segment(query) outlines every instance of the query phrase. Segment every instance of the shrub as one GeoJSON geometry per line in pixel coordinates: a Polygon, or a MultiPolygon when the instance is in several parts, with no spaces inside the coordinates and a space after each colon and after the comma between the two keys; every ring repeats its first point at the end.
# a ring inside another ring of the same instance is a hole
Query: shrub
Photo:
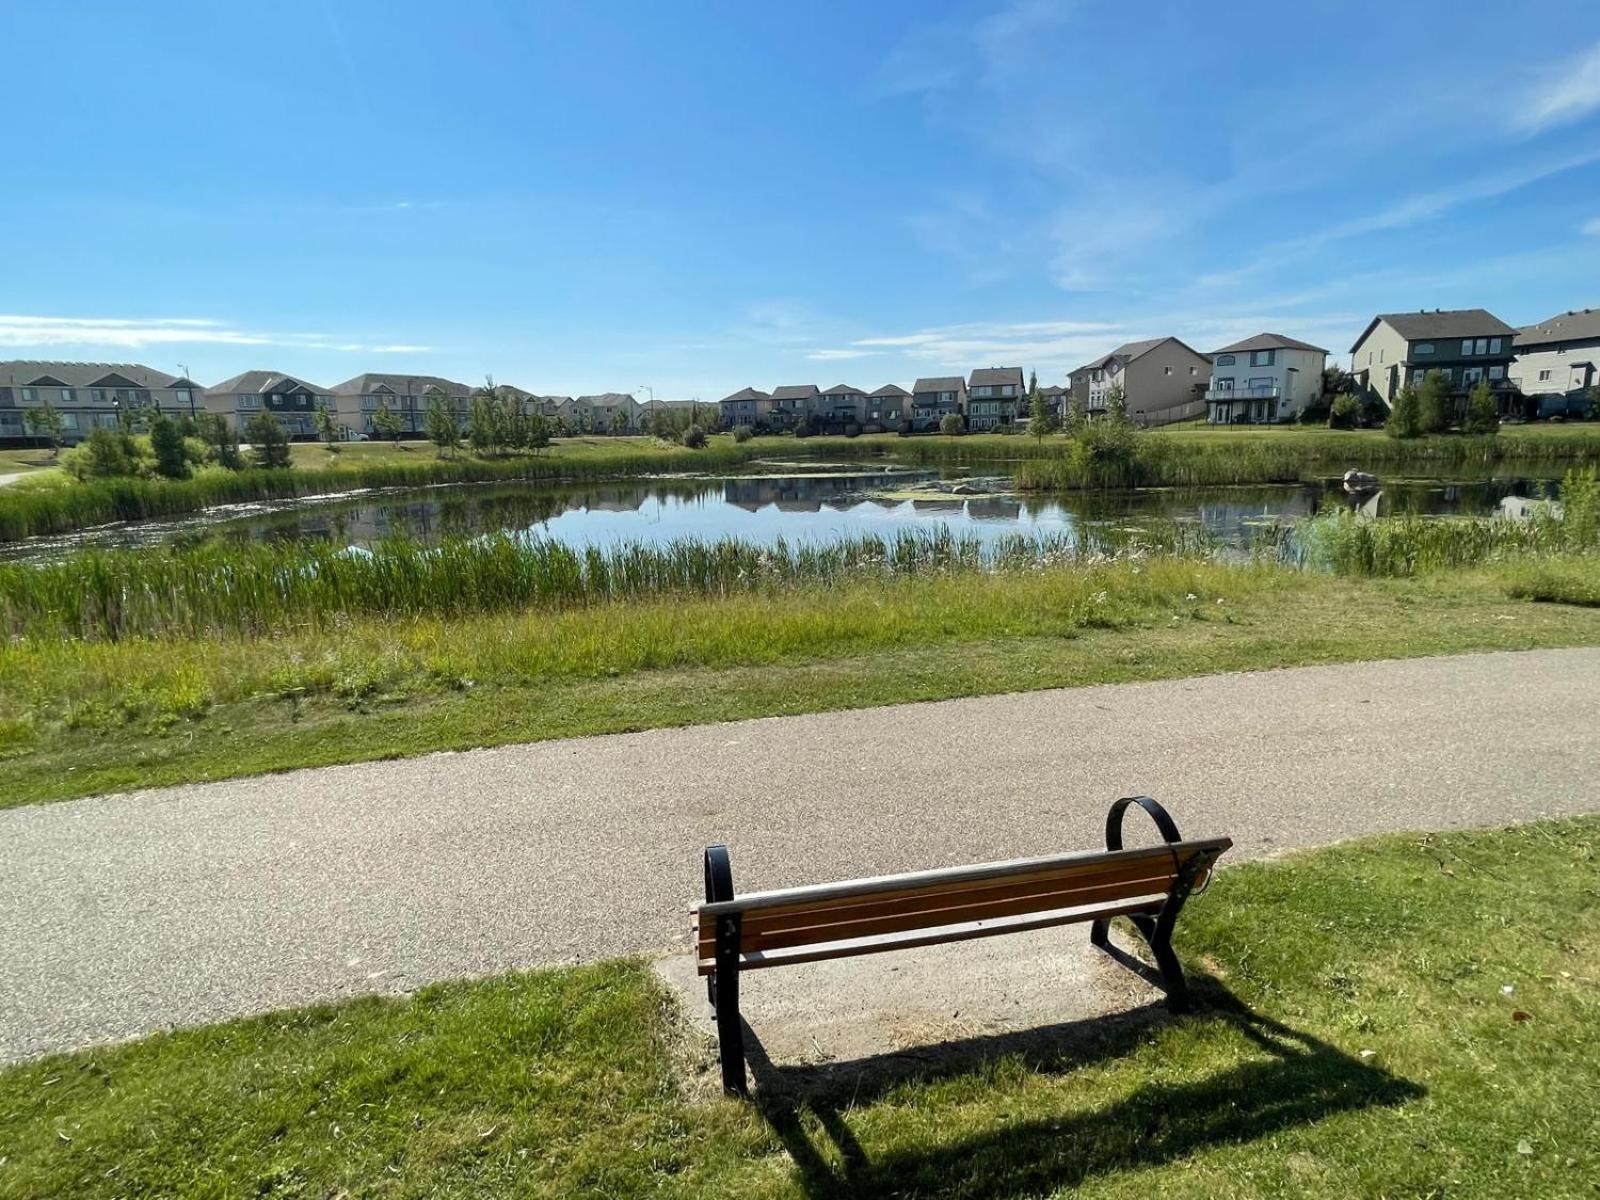
{"type": "Polygon", "coordinates": [[[1329,407],[1327,422],[1329,428],[1338,429],[1353,429],[1356,425],[1359,413],[1359,405],[1355,397],[1348,393],[1342,393],[1334,398],[1329,407]]]}
{"type": "Polygon", "coordinates": [[[732,431],[734,441],[741,444],[750,441],[755,433],[749,425],[742,424],[734,427],[732,431]]]}
{"type": "Polygon", "coordinates": [[[963,419],[957,414],[951,413],[946,415],[941,419],[939,427],[941,433],[947,436],[957,436],[963,434],[965,430],[963,419]]]}
{"type": "Polygon", "coordinates": [[[157,474],[167,478],[178,479],[187,477],[189,473],[189,460],[182,434],[177,424],[158,411],[151,419],[149,437],[157,474]]]}
{"type": "Polygon", "coordinates": [[[62,455],[62,467],[79,480],[124,478],[139,475],[141,466],[139,450],[132,436],[119,430],[96,426],[83,443],[62,455]]]}
{"type": "Polygon", "coordinates": [[[1480,380],[1469,395],[1462,429],[1467,434],[1492,436],[1497,432],[1499,424],[1496,400],[1487,381],[1480,380]]]}
{"type": "Polygon", "coordinates": [[[252,416],[246,427],[246,435],[254,445],[253,466],[265,469],[285,469],[291,466],[289,439],[282,425],[271,412],[262,409],[252,416]]]}
{"type": "Polygon", "coordinates": [[[686,448],[698,450],[706,447],[708,440],[705,430],[699,424],[692,424],[684,431],[682,443],[686,448]]]}
{"type": "Polygon", "coordinates": [[[849,438],[859,437],[862,431],[860,424],[850,423],[845,426],[844,431],[845,436],[849,438]]]}
{"type": "Polygon", "coordinates": [[[1421,385],[1415,392],[1418,412],[1418,423],[1420,432],[1429,434],[1443,432],[1449,425],[1449,385],[1443,373],[1435,369],[1426,373],[1421,385]]]}

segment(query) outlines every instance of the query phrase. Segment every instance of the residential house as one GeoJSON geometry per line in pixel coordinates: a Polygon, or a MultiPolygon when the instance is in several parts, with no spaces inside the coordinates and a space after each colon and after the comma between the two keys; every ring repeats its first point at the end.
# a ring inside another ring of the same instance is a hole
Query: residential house
{"type": "Polygon", "coordinates": [[[937,429],[945,416],[964,414],[968,400],[967,385],[963,376],[947,377],[927,377],[917,379],[913,386],[910,410],[913,430],[937,429]]]}
{"type": "Polygon", "coordinates": [[[719,401],[719,421],[722,428],[747,426],[753,429],[765,424],[770,412],[771,395],[752,387],[746,387],[719,401]]]}
{"type": "Polygon", "coordinates": [[[1148,426],[1161,425],[1200,416],[1205,412],[1204,394],[1211,372],[1211,360],[1174,336],[1130,342],[1070,373],[1071,392],[1091,418],[1106,411],[1112,396],[1120,390],[1130,422],[1148,426]]]}
{"type": "Polygon", "coordinates": [[[202,389],[192,381],[139,364],[115,364],[80,362],[20,360],[0,362],[0,442],[31,438],[26,415],[48,405],[61,415],[63,441],[71,443],[82,439],[96,426],[116,427],[122,410],[156,408],[171,416],[193,415],[202,410],[202,389]]]}
{"type": "Polygon", "coordinates": [[[567,422],[569,429],[576,432],[611,433],[629,433],[637,429],[639,407],[632,395],[624,393],[610,392],[580,396],[569,403],[570,417],[567,422]]]}
{"type": "Polygon", "coordinates": [[[1518,331],[1514,339],[1515,357],[1508,376],[1527,400],[1530,415],[1542,416],[1586,414],[1592,407],[1591,389],[1600,383],[1600,308],[1565,312],[1518,331]]]}
{"type": "Polygon", "coordinates": [[[1389,406],[1405,385],[1419,385],[1429,371],[1438,370],[1446,379],[1457,408],[1462,408],[1465,397],[1480,380],[1487,380],[1498,395],[1498,405],[1503,412],[1516,408],[1516,391],[1509,376],[1517,330],[1483,309],[1437,310],[1375,315],[1352,347],[1352,371],[1362,391],[1389,406]]]}
{"type": "Polygon", "coordinates": [[[1329,351],[1281,334],[1264,332],[1221,348],[1212,354],[1212,371],[1206,397],[1207,421],[1214,424],[1267,423],[1290,420],[1322,394],[1322,375],[1329,351]]]}
{"type": "Polygon", "coordinates": [[[847,384],[837,384],[821,393],[815,411],[817,421],[829,431],[843,431],[854,425],[858,429],[866,420],[868,395],[865,391],[847,384]]]}
{"type": "Polygon", "coordinates": [[[448,405],[459,425],[465,426],[475,388],[464,383],[433,376],[392,373],[365,373],[337,385],[332,390],[338,422],[352,436],[371,435],[375,432],[374,417],[381,408],[398,416],[401,435],[416,437],[425,435],[428,408],[436,399],[448,405]]]}
{"type": "Polygon", "coordinates": [[[262,411],[271,412],[291,438],[309,438],[318,435],[316,413],[321,409],[335,410],[334,396],[327,389],[281,372],[257,369],[244,372],[204,390],[204,407],[208,411],[222,416],[236,433],[243,434],[249,421],[262,411]]]}
{"type": "Polygon", "coordinates": [[[1026,413],[1021,411],[1025,390],[1022,368],[997,367],[972,370],[968,383],[968,398],[966,406],[967,426],[969,430],[987,430],[1010,426],[1026,413]]]}
{"type": "Polygon", "coordinates": [[[897,429],[908,417],[912,393],[895,384],[888,384],[873,391],[867,398],[866,421],[868,425],[882,429],[897,429]]]}
{"type": "Polygon", "coordinates": [[[815,385],[788,385],[775,388],[771,394],[768,424],[779,429],[791,429],[803,421],[807,421],[817,412],[821,393],[815,385]]]}
{"type": "Polygon", "coordinates": [[[1053,385],[1040,386],[1039,391],[1048,411],[1055,413],[1058,420],[1065,421],[1067,417],[1071,394],[1070,388],[1053,385]]]}

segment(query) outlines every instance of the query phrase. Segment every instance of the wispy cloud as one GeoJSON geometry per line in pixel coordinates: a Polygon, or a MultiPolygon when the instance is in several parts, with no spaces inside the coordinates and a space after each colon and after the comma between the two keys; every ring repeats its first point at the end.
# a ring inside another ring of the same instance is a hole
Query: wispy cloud
{"type": "Polygon", "coordinates": [[[1600,108],[1600,41],[1587,50],[1557,65],[1516,103],[1512,111],[1513,125],[1527,132],[1536,132],[1580,119],[1600,108]]]}
{"type": "Polygon", "coordinates": [[[370,353],[427,352],[431,347],[396,343],[376,345],[340,339],[332,335],[299,332],[279,333],[242,329],[219,320],[202,318],[63,317],[0,313],[0,346],[16,348],[101,347],[130,350],[169,345],[278,346],[282,347],[370,353]]]}
{"type": "Polygon", "coordinates": [[[1580,226],[1580,230],[1583,234],[1591,236],[1600,236],[1600,217],[1594,217],[1586,221],[1580,226]]]}
{"type": "Polygon", "coordinates": [[[853,349],[845,348],[821,349],[809,352],[806,356],[809,360],[821,362],[853,360],[872,356],[880,352],[872,349],[860,348],[853,349]]]}

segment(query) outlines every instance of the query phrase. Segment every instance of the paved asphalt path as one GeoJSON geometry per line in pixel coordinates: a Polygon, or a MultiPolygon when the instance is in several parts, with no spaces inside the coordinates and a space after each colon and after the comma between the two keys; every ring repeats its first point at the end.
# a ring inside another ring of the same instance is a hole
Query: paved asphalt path
{"type": "Polygon", "coordinates": [[[1009,695],[507,747],[112,796],[0,812],[0,1059],[11,1059],[325,998],[410,989],[436,979],[684,946],[705,842],[726,840],[741,890],[1098,846],[1108,800],[1135,791],[1163,799],[1187,835],[1231,834],[1235,860],[1376,831],[1485,824],[1600,808],[1600,734],[1593,719],[1600,650],[1584,649],[1385,662],[1009,695]]]}

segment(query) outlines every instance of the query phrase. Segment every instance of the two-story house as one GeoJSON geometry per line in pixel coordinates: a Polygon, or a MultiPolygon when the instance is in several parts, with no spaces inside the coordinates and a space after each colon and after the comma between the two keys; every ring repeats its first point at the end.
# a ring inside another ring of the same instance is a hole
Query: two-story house
{"type": "Polygon", "coordinates": [[[829,430],[843,430],[851,426],[859,426],[865,423],[867,407],[867,392],[842,382],[821,392],[815,414],[819,423],[829,430]]]}
{"type": "Polygon", "coordinates": [[[1204,413],[1204,394],[1211,371],[1211,360],[1174,336],[1129,342],[1101,357],[1076,369],[1069,376],[1071,395],[1079,401],[1090,418],[1105,412],[1114,393],[1121,391],[1129,420],[1148,427],[1196,417],[1204,413]]]}
{"type": "Polygon", "coordinates": [[[1458,412],[1467,394],[1483,379],[1497,392],[1502,413],[1516,407],[1516,391],[1509,377],[1517,330],[1483,309],[1433,310],[1375,315],[1352,347],[1352,372],[1363,392],[1390,406],[1403,387],[1420,385],[1429,371],[1438,371],[1445,377],[1458,412]]]}
{"type": "Polygon", "coordinates": [[[1012,425],[1022,415],[1020,409],[1025,391],[1022,368],[997,367],[973,370],[970,375],[966,410],[968,430],[989,430],[1012,425]]]}
{"type": "Polygon", "coordinates": [[[913,385],[910,409],[912,427],[916,430],[937,429],[944,418],[950,415],[962,415],[965,411],[968,398],[966,380],[960,376],[947,377],[926,377],[917,379],[913,385]]]}
{"type": "Polygon", "coordinates": [[[1592,406],[1590,389],[1600,383],[1600,308],[1565,312],[1519,330],[1514,339],[1515,358],[1508,374],[1525,398],[1532,416],[1577,415],[1589,412],[1592,406]]]}
{"type": "Polygon", "coordinates": [[[141,365],[27,360],[0,362],[0,441],[11,442],[33,437],[28,424],[28,413],[50,407],[60,415],[63,441],[72,443],[82,439],[96,426],[116,427],[122,412],[155,408],[169,416],[178,417],[203,411],[202,390],[192,381],[141,365]]]}
{"type": "Polygon", "coordinates": [[[909,409],[912,393],[896,384],[887,384],[873,391],[868,397],[866,419],[868,424],[885,429],[896,429],[903,422],[909,419],[909,409]]]}
{"type": "Polygon", "coordinates": [[[791,429],[802,422],[808,420],[816,413],[821,393],[815,384],[801,385],[786,385],[775,388],[771,394],[768,424],[776,429],[791,429]]]}
{"type": "Polygon", "coordinates": [[[357,435],[370,435],[376,432],[374,417],[380,409],[388,410],[398,419],[401,435],[416,437],[425,434],[428,408],[437,398],[463,422],[476,389],[467,384],[439,377],[393,373],[364,373],[335,386],[332,390],[338,421],[357,435]]]}
{"type": "Polygon", "coordinates": [[[771,398],[770,394],[753,387],[745,387],[719,401],[719,421],[722,428],[745,426],[753,429],[764,423],[771,398]]]}
{"type": "Polygon", "coordinates": [[[1206,396],[1207,421],[1214,424],[1265,423],[1290,420],[1322,394],[1322,376],[1329,351],[1278,333],[1261,333],[1221,348],[1212,354],[1212,371],[1206,396]]]}
{"type": "Polygon", "coordinates": [[[316,414],[319,409],[335,410],[334,396],[327,389],[281,372],[257,369],[244,372],[204,390],[205,410],[222,416],[237,433],[244,433],[248,422],[262,410],[275,416],[291,438],[308,438],[318,434],[316,414]]]}

